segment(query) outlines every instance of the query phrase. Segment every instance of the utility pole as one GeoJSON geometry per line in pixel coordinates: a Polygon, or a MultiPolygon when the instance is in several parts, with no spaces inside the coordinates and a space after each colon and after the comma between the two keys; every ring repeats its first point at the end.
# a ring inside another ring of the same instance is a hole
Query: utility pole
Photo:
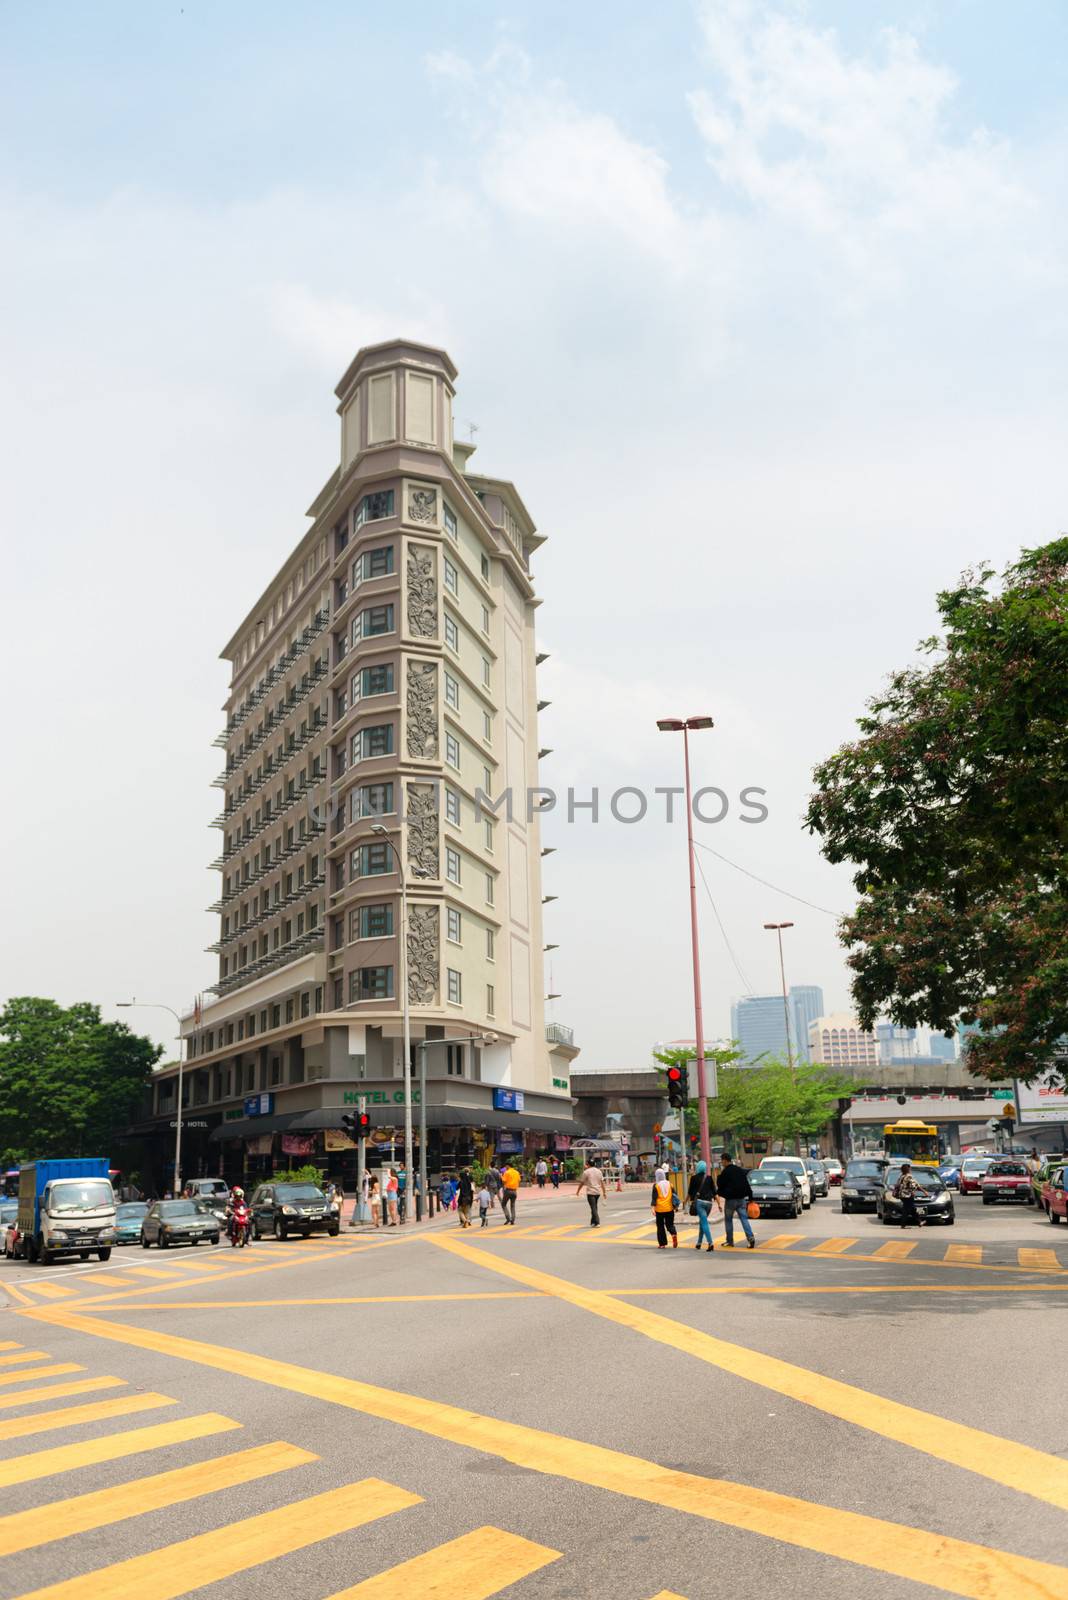
{"type": "MultiPolygon", "coordinates": [[[[776,931],[777,934],[785,1028],[788,1063],[792,1083],[796,1085],[796,1078],[791,1040],[789,1005],[784,963],[782,932],[795,926],[792,922],[763,924],[766,931],[776,931]]],[[[795,1131],[794,1140],[796,1154],[800,1154],[800,1135],[795,1131]]]]}
{"type": "MultiPolygon", "coordinates": [[[[366,1170],[366,1138],[363,1132],[361,1123],[357,1145],[357,1213],[361,1222],[369,1219],[364,1217],[364,1181],[366,1170]]],[[[365,1114],[367,1106],[367,1096],[360,1094],[358,1104],[358,1110],[361,1117],[365,1114]]]]}

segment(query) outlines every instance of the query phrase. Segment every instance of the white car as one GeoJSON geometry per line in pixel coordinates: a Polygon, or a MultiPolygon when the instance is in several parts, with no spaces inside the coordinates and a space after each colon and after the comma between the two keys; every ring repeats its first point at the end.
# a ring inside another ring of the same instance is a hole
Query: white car
{"type": "Polygon", "coordinates": [[[783,1168],[795,1174],[801,1187],[803,1208],[810,1208],[812,1203],[812,1189],[810,1173],[804,1161],[800,1157],[782,1156],[765,1156],[760,1163],[760,1169],[783,1168]]]}

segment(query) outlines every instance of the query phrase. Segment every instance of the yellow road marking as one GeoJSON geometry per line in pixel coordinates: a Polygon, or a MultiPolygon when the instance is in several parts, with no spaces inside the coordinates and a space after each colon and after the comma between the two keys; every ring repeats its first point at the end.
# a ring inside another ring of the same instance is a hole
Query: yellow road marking
{"type": "Polygon", "coordinates": [[[103,1284],[114,1288],[130,1286],[134,1280],[109,1271],[102,1271],[79,1275],[78,1280],[79,1285],[84,1284],[103,1284]]]}
{"type": "Polygon", "coordinates": [[[1068,1510],[1068,1463],[1044,1452],[917,1409],[742,1346],[736,1345],[639,1307],[510,1260],[490,1257],[455,1240],[433,1239],[435,1246],[534,1288],[540,1288],[569,1303],[746,1380],[885,1437],[1068,1510]]]}
{"type": "Polygon", "coordinates": [[[796,1234],[785,1235],[779,1234],[758,1243],[758,1250],[770,1251],[775,1250],[784,1250],[792,1248],[802,1241],[803,1236],[796,1234]]]}
{"type": "Polygon", "coordinates": [[[18,1341],[0,1341],[0,1351],[9,1351],[23,1348],[18,1341]]]}
{"type": "Polygon", "coordinates": [[[1036,1268],[1048,1270],[1060,1270],[1059,1258],[1054,1250],[1045,1248],[1022,1248],[1017,1249],[1017,1256],[1020,1266],[1027,1268],[1036,1268]]]}
{"type": "MultiPolygon", "coordinates": [[[[40,1411],[34,1416],[19,1416],[0,1423],[0,1438],[29,1438],[31,1434],[52,1434],[62,1427],[74,1427],[83,1422],[108,1422],[115,1416],[128,1416],[135,1411],[157,1411],[161,1405],[178,1405],[167,1395],[146,1394],[142,1395],[124,1395],[116,1400],[97,1400],[89,1405],[67,1405],[60,1411],[40,1411]]],[[[56,1384],[54,1389],[42,1390],[36,1395],[19,1395],[19,1400],[42,1400],[47,1395],[69,1394],[76,1384],[56,1384]]],[[[85,1389],[100,1389],[122,1383],[122,1378],[86,1378],[85,1389]]]]}
{"type": "Polygon", "coordinates": [[[881,1260],[905,1260],[917,1247],[918,1241],[897,1240],[883,1244],[874,1251],[874,1258],[881,1260]]]}
{"type": "MultiPolygon", "coordinates": [[[[236,1309],[307,1306],[396,1304],[450,1301],[483,1301],[545,1298],[536,1291],[516,1290],[461,1293],[422,1294],[382,1296],[339,1296],[308,1298],[280,1298],[243,1300],[185,1300],[170,1302],[159,1302],[137,1307],[138,1314],[156,1311],[195,1309],[236,1309]]],[[[94,1303],[94,1314],[108,1312],[111,1308],[107,1302],[94,1303]]]]}
{"type": "Polygon", "coordinates": [[[28,1291],[43,1298],[59,1298],[68,1296],[74,1293],[73,1289],[64,1284],[48,1280],[35,1284],[31,1283],[24,1285],[28,1291]]]}
{"type": "Polygon", "coordinates": [[[12,1354],[0,1355],[0,1365],[7,1366],[22,1363],[49,1359],[47,1353],[34,1350],[23,1350],[12,1354]]]}
{"type": "Polygon", "coordinates": [[[554,1227],[547,1230],[540,1231],[539,1236],[543,1241],[564,1239],[574,1235],[580,1231],[589,1231],[589,1224],[580,1225],[572,1221],[565,1225],[554,1227]]]}
{"type": "Polygon", "coordinates": [[[648,1243],[655,1238],[655,1223],[651,1220],[634,1228],[620,1236],[615,1242],[620,1243],[636,1240],[643,1240],[648,1243]]]}
{"type": "Polygon", "coordinates": [[[982,1262],[983,1251],[981,1246],[976,1246],[960,1244],[951,1244],[946,1247],[945,1260],[951,1263],[963,1263],[978,1264],[982,1262]]]}
{"type": "Polygon", "coordinates": [[[173,1269],[158,1268],[146,1265],[125,1269],[132,1278],[145,1278],[160,1279],[171,1283],[175,1283],[181,1280],[175,1277],[173,1269]]]}
{"type": "MultiPolygon", "coordinates": [[[[57,1398],[117,1387],[125,1387],[125,1380],[115,1377],[96,1377],[49,1385],[36,1390],[24,1390],[16,1393],[0,1396],[0,1409],[21,1406],[40,1401],[52,1401],[57,1398]]],[[[0,1430],[0,1439],[4,1436],[0,1430]]]]}
{"type": "Polygon", "coordinates": [[[657,1595],[652,1597],[652,1600],[685,1600],[685,1597],[679,1595],[673,1592],[662,1590],[657,1595]]]}
{"type": "Polygon", "coordinates": [[[853,1248],[859,1241],[855,1238],[833,1238],[823,1241],[812,1249],[811,1254],[823,1256],[832,1255],[840,1255],[853,1248]]]}
{"type": "MultiPolygon", "coordinates": [[[[206,1413],[200,1415],[49,1448],[0,1462],[0,1488],[26,1483],[59,1473],[124,1458],[128,1456],[208,1437],[240,1428],[241,1424],[218,1414],[206,1413]]],[[[151,1397],[158,1402],[171,1403],[162,1397],[151,1397]]]]}
{"type": "Polygon", "coordinates": [[[29,1371],[16,1372],[0,1375],[0,1385],[6,1386],[47,1377],[62,1376],[75,1372],[81,1372],[86,1369],[77,1363],[56,1363],[49,1366],[38,1366],[29,1371]]]}
{"type": "Polygon", "coordinates": [[[973,1600],[1068,1600],[1068,1569],[857,1513],[827,1507],[734,1482],[674,1471],[649,1460],[439,1402],[234,1349],[129,1325],[109,1323],[62,1308],[40,1308],[25,1315],[116,1342],[165,1354],[394,1423],[549,1476],[616,1493],[644,1503],[675,1510],[914,1581],[918,1572],[929,1586],[973,1600]]]}
{"type": "Polygon", "coordinates": [[[335,1594],[329,1600],[393,1600],[397,1596],[419,1595],[421,1600],[451,1600],[459,1593],[467,1600],[489,1600],[511,1585],[560,1558],[560,1552],[488,1525],[441,1545],[417,1557],[405,1561],[380,1574],[335,1594]]]}
{"type": "Polygon", "coordinates": [[[419,1503],[420,1497],[376,1479],[365,1479],[111,1565],[22,1595],[19,1600],[98,1600],[103,1593],[111,1600],[169,1600],[256,1567],[419,1503]]]}
{"type": "Polygon", "coordinates": [[[276,1442],[150,1476],[141,1476],[123,1484],[0,1517],[0,1558],[149,1512],[175,1505],[315,1461],[318,1456],[286,1443],[276,1442]]]}
{"type": "Polygon", "coordinates": [[[4,1292],[12,1297],[19,1303],[24,1305],[31,1306],[37,1303],[31,1296],[27,1295],[25,1291],[19,1288],[12,1283],[5,1282],[2,1286],[4,1292]]]}

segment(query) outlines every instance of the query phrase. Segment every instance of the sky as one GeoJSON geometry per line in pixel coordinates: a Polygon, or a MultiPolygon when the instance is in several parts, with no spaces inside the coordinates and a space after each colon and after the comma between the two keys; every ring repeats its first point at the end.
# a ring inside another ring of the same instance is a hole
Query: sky
{"type": "MultiPolygon", "coordinates": [[[[573,1027],[584,1068],[641,1064],[655,1041],[694,1037],[685,832],[652,791],[682,782],[680,740],[656,732],[658,716],[710,714],[716,727],[693,738],[694,782],[727,795],[726,816],[696,825],[706,1034],[726,1036],[732,999],[778,988],[777,949],[763,923],[786,919],[787,981],[822,984],[829,1010],[850,1004],[835,918],[853,905],[850,869],[827,865],[802,823],[814,765],[849,738],[866,699],[935,626],[935,594],[977,561],[999,564],[1065,530],[1067,12],[1059,0],[762,4],[757,1],[431,4],[134,3],[0,3],[0,513],[4,535],[2,669],[8,687],[0,992],[113,1004],[131,996],[184,1010],[212,981],[216,776],[227,674],[217,652],[308,524],[304,512],[338,461],[334,385],[359,345],[402,334],[447,347],[460,370],[456,433],[476,428],[475,470],[514,480],[547,542],[535,556],[546,781],[561,795],[545,824],[550,1017],[573,1027]],[[608,801],[624,785],[651,795],[641,823],[615,822],[608,801]],[[567,821],[567,788],[602,805],[567,821]],[[748,787],[765,790],[763,823],[738,801],[748,787]]],[[[136,1017],[162,1043],[174,1033],[163,1011],[136,1017]]]]}

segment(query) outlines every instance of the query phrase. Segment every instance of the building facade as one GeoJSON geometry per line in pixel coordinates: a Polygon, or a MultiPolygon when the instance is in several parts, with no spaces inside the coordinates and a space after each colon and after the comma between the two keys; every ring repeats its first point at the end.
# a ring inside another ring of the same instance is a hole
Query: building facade
{"type": "MultiPolygon", "coordinates": [[[[337,386],[341,460],[309,509],[311,524],[223,648],[231,673],[222,749],[219,884],[215,995],[186,1025],[186,1115],[207,1128],[207,1164],[341,1149],[340,1116],[366,1094],[372,1119],[385,1133],[403,1122],[402,975],[406,964],[413,1045],[424,1042],[432,1157],[467,1159],[497,1138],[573,1132],[569,1070],[575,1051],[568,1028],[545,1027],[540,822],[527,797],[538,787],[537,601],[529,564],[542,540],[512,483],[470,471],[473,446],[453,439],[454,365],[443,350],[401,340],[361,349],[337,386]],[[403,928],[402,872],[409,918],[403,928]]],[[[154,1118],[174,1117],[177,1089],[172,1069],[155,1082],[154,1118]]]]}
{"type": "Polygon", "coordinates": [[[809,1058],[809,1026],[823,1011],[823,992],[817,985],[790,986],[785,1005],[782,994],[746,997],[734,1003],[731,1009],[732,1033],[748,1063],[755,1063],[761,1056],[775,1056],[787,1059],[787,1014],[789,1018],[789,1041],[796,1060],[807,1062],[809,1058]]]}
{"type": "Polygon", "coordinates": [[[851,1070],[876,1067],[879,1063],[879,1045],[874,1033],[861,1029],[856,1019],[846,1013],[834,1013],[814,1019],[809,1028],[810,1060],[830,1068],[851,1070]]]}

